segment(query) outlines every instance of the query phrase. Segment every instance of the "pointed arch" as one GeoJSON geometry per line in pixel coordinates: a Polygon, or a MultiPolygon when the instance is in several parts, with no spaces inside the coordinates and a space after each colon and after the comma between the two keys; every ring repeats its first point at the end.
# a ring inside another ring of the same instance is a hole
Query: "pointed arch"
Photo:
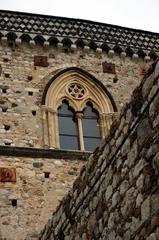
{"type": "Polygon", "coordinates": [[[98,111],[99,117],[99,122],[101,137],[102,138],[106,135],[109,129],[114,115],[117,110],[116,105],[111,95],[107,90],[104,85],[100,82],[93,76],[87,72],[81,69],[75,67],[71,67],[63,70],[59,72],[51,79],[49,81],[45,88],[42,99],[42,103],[44,111],[45,127],[44,135],[48,135],[46,140],[43,142],[51,147],[56,148],[60,148],[59,136],[58,117],[57,113],[58,109],[62,104],[65,99],[71,108],[75,111],[76,115],[75,117],[77,120],[77,126],[80,140],[80,150],[85,150],[84,145],[82,142],[83,135],[82,124],[82,115],[87,103],[90,102],[94,110],[98,111]]]}

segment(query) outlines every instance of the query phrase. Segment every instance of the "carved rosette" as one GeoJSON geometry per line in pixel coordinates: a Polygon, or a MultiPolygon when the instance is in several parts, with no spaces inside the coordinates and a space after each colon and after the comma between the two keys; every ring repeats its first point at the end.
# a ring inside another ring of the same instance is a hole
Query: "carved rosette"
{"type": "Polygon", "coordinates": [[[72,83],[68,85],[66,89],[66,92],[73,98],[77,100],[80,100],[84,98],[86,94],[86,89],[81,85],[77,83],[72,83]]]}

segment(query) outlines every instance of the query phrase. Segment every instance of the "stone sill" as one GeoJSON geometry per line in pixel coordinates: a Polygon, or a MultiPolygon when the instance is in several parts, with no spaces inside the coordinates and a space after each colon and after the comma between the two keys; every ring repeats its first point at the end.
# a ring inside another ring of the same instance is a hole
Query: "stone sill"
{"type": "Polygon", "coordinates": [[[30,148],[20,147],[4,146],[0,146],[0,155],[3,156],[11,156],[22,157],[41,158],[59,159],[70,160],[81,160],[86,161],[90,155],[91,153],[92,152],[67,150],[52,149],[48,149],[30,148]]]}

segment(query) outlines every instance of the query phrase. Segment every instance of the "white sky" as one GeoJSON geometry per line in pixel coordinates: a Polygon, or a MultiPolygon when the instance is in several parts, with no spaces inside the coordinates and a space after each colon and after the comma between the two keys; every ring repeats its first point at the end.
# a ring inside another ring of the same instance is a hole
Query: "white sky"
{"type": "Polygon", "coordinates": [[[85,19],[101,22],[107,23],[139,29],[141,29],[159,33],[159,0],[0,0],[0,9],[27,12],[67,17],[85,19]]]}

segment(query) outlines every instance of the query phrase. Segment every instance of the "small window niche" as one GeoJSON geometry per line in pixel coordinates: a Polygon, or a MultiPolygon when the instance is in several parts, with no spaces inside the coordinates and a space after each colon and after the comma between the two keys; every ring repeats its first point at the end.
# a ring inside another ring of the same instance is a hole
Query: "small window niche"
{"type": "Polygon", "coordinates": [[[7,93],[7,90],[10,88],[6,85],[0,85],[0,87],[2,91],[2,93],[7,93]]]}
{"type": "Polygon", "coordinates": [[[7,93],[7,89],[2,89],[2,93],[7,93]]]}
{"type": "Polygon", "coordinates": [[[7,131],[11,130],[10,129],[10,125],[8,124],[4,124],[4,129],[7,131]]]}
{"type": "Polygon", "coordinates": [[[44,173],[44,177],[47,178],[51,177],[50,176],[50,172],[49,171],[45,171],[44,173]]]}
{"type": "Polygon", "coordinates": [[[6,106],[2,106],[2,112],[7,112],[8,107],[6,106]]]}
{"type": "Polygon", "coordinates": [[[29,96],[33,96],[33,92],[32,91],[28,91],[28,94],[29,96]]]}
{"type": "Polygon", "coordinates": [[[11,199],[11,203],[13,207],[17,207],[17,199],[11,199]]]}
{"type": "Polygon", "coordinates": [[[8,77],[9,79],[10,75],[9,73],[5,73],[4,75],[7,79],[8,77]]]}
{"type": "Polygon", "coordinates": [[[32,110],[32,115],[35,116],[36,116],[36,110],[32,110]]]}

